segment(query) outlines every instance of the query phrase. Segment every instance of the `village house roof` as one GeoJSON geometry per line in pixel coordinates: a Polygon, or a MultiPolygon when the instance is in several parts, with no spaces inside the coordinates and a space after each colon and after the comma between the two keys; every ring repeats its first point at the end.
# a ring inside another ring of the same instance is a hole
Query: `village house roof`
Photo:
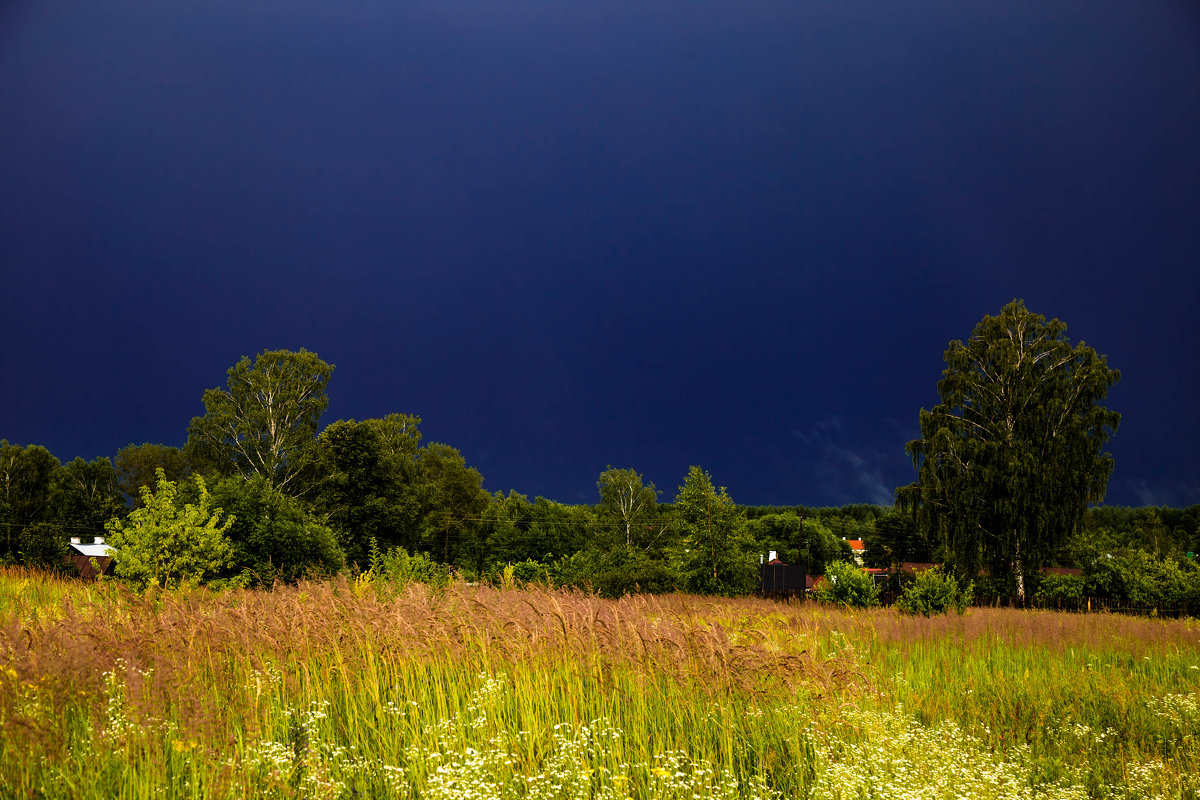
{"type": "Polygon", "coordinates": [[[70,542],[70,548],[75,552],[89,558],[93,557],[100,558],[104,558],[111,557],[111,547],[101,539],[99,543],[87,544],[82,544],[75,541],[70,542]]]}

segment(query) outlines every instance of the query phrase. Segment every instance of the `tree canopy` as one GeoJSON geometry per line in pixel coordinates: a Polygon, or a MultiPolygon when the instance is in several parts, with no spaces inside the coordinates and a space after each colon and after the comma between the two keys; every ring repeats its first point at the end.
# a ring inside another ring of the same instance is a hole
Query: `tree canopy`
{"type": "Polygon", "coordinates": [[[646,550],[661,539],[663,531],[667,526],[659,520],[658,505],[658,492],[653,483],[644,484],[642,475],[632,469],[618,469],[610,466],[600,475],[597,483],[600,499],[598,514],[601,523],[608,526],[612,536],[607,537],[613,545],[619,544],[629,549],[636,548],[646,550]]]}
{"type": "Polygon", "coordinates": [[[135,508],[141,505],[141,488],[145,486],[153,488],[156,484],[156,470],[162,468],[168,480],[178,482],[188,477],[192,470],[184,451],[178,447],[146,442],[140,445],[130,444],[118,451],[113,463],[119,488],[135,508]]]}
{"type": "Polygon", "coordinates": [[[52,509],[51,481],[55,472],[60,466],[58,459],[43,447],[37,445],[21,446],[0,439],[0,525],[4,526],[0,534],[0,557],[8,558],[16,555],[20,547],[21,534],[27,526],[49,520],[52,509]]]}
{"type": "Polygon", "coordinates": [[[744,517],[734,504],[724,487],[715,488],[709,474],[698,466],[691,466],[675,500],[676,519],[685,548],[682,571],[687,588],[698,593],[731,595],[748,592],[755,582],[753,549],[754,544],[744,528],[744,517]]]}
{"type": "Polygon", "coordinates": [[[897,490],[897,506],[737,506],[700,466],[690,468],[673,502],[661,502],[657,488],[633,467],[604,469],[596,483],[598,502],[571,504],[484,489],[483,475],[449,444],[422,442],[421,418],[408,414],[332,422],[317,434],[332,367],[310,352],[268,351],[231,367],[226,388],[205,391],[205,415],[191,420],[186,448],[155,444],[129,445],[109,458],[62,462],[42,446],[0,443],[0,563],[70,571],[68,537],[92,538],[108,528],[116,545],[126,548],[124,574],[136,583],[285,581],[347,569],[381,574],[382,564],[412,559],[468,580],[545,581],[616,596],[631,592],[746,593],[758,586],[754,566],[771,552],[815,576],[852,567],[849,540],[863,539],[867,566],[896,567],[910,561],[943,561],[963,585],[974,579],[978,596],[1055,593],[1056,580],[1078,594],[1086,581],[1050,579],[1038,572],[1044,566],[1083,568],[1088,586],[1108,596],[1168,571],[1139,567],[1138,552],[1161,564],[1185,564],[1200,547],[1200,509],[1087,507],[1102,498],[1114,461],[1103,450],[1121,418],[1101,404],[1119,376],[1092,348],[1066,340],[1064,324],[1033,314],[1017,300],[978,324],[967,342],[950,341],[936,407],[920,413],[921,437],[907,445],[918,471],[915,483],[897,490]],[[200,531],[211,546],[207,556],[184,547],[184,531],[200,531]],[[1105,577],[1113,564],[1131,565],[1123,584],[1105,577]],[[154,547],[128,549],[131,530],[154,547]],[[212,507],[223,507],[234,521],[222,520],[212,507]]]}
{"type": "Polygon", "coordinates": [[[334,574],[344,566],[344,556],[332,530],[305,512],[299,501],[273,488],[260,475],[248,480],[232,475],[216,483],[212,489],[212,502],[224,509],[232,520],[226,532],[233,547],[232,570],[252,574],[256,582],[269,585],[275,581],[293,582],[304,576],[334,574]]]}
{"type": "Polygon", "coordinates": [[[371,541],[381,548],[403,547],[411,551],[419,544],[419,523],[423,500],[419,489],[416,457],[420,438],[418,417],[394,414],[383,419],[337,421],[327,426],[318,439],[316,472],[318,479],[310,497],[317,512],[338,532],[342,546],[350,563],[366,564],[371,541]]]}
{"type": "Polygon", "coordinates": [[[945,353],[946,367],[938,387],[941,403],[920,413],[921,438],[906,445],[918,471],[916,482],[897,491],[898,499],[913,512],[926,529],[943,543],[961,575],[973,577],[981,567],[990,567],[994,576],[1012,576],[1018,594],[1024,597],[1025,579],[1077,527],[1089,502],[1102,500],[1114,460],[1103,448],[1119,424],[1120,415],[1100,404],[1121,374],[1108,366],[1106,358],[1081,342],[1073,346],[1065,335],[1066,325],[1031,312],[1016,299],[995,316],[984,316],[967,342],[951,341],[945,353]]]}
{"type": "Polygon", "coordinates": [[[262,352],[252,364],[246,356],[228,370],[227,389],[214,388],[204,391],[203,398],[206,414],[193,419],[189,427],[186,451],[191,462],[222,474],[261,475],[275,488],[295,494],[302,488],[300,478],[311,459],[315,444],[318,420],[328,406],[327,386],[333,367],[314,354],[302,349],[298,352],[283,350],[262,352]]]}

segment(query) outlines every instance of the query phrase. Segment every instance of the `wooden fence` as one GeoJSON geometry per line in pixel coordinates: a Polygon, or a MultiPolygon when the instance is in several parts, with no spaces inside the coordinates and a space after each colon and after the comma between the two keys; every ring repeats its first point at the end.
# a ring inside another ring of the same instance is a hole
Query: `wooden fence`
{"type": "Polygon", "coordinates": [[[1024,603],[1019,596],[996,596],[994,597],[976,597],[973,605],[980,607],[1003,607],[1054,610],[1078,613],[1116,613],[1129,615],[1176,618],[1200,616],[1200,606],[1193,604],[1142,604],[1102,597],[1060,598],[1042,601],[1034,597],[1026,597],[1024,603]]]}

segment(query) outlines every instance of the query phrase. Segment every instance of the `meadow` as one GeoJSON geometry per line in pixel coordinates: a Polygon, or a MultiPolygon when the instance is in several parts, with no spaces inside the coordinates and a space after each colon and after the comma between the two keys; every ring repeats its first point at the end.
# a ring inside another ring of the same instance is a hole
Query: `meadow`
{"type": "Polygon", "coordinates": [[[676,595],[608,600],[569,591],[413,584],[341,579],[262,591],[133,593],[116,583],[84,584],[13,569],[0,574],[0,796],[20,798],[604,798],[975,798],[1196,797],[1200,792],[1200,625],[1193,621],[975,608],[962,617],[909,618],[892,610],[848,611],[811,604],[676,595]]]}

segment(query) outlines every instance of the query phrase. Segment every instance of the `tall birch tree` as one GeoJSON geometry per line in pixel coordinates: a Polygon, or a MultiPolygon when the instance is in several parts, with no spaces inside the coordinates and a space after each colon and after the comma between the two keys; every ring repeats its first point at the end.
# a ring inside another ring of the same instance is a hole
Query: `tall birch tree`
{"type": "Polygon", "coordinates": [[[998,316],[984,316],[967,342],[951,341],[945,355],[947,366],[938,387],[941,403],[920,413],[921,437],[906,446],[918,471],[916,482],[897,491],[898,501],[915,512],[918,520],[948,549],[961,576],[972,577],[985,566],[997,577],[1012,576],[1018,594],[1024,599],[1027,579],[1081,522],[1087,504],[1102,500],[1114,464],[1112,456],[1102,450],[1119,425],[1120,415],[1102,405],[1108,390],[1121,378],[1118,370],[1109,368],[1106,358],[1082,342],[1074,345],[1065,337],[1066,324],[1032,313],[1016,299],[1004,307],[998,316]]]}
{"type": "Polygon", "coordinates": [[[600,495],[599,516],[602,523],[609,527],[606,539],[614,543],[619,540],[628,549],[648,549],[659,542],[669,526],[669,520],[665,520],[658,510],[658,491],[653,483],[645,484],[642,475],[632,469],[620,469],[610,467],[600,474],[597,486],[600,495]]]}
{"type": "Polygon", "coordinates": [[[193,463],[210,467],[221,474],[261,475],[273,487],[294,496],[303,490],[301,478],[315,451],[318,420],[328,405],[327,386],[333,367],[313,353],[301,349],[298,353],[284,350],[262,352],[253,363],[246,356],[229,369],[226,389],[207,389],[202,397],[206,413],[190,423],[186,453],[193,463]]]}

